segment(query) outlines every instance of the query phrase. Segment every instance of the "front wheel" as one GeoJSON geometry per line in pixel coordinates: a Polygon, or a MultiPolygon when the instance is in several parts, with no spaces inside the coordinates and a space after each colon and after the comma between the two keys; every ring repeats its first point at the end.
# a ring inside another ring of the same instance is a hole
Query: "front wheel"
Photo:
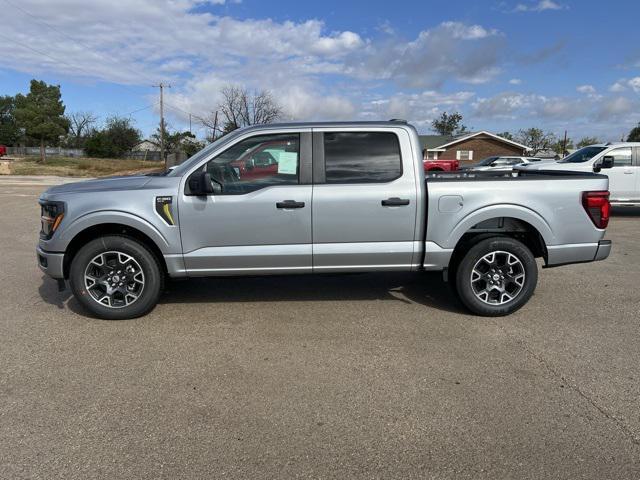
{"type": "Polygon", "coordinates": [[[72,291],[80,303],[99,318],[114,320],[135,318],[146,314],[156,305],[162,288],[163,278],[162,272],[155,256],[145,245],[130,237],[113,235],[96,238],[81,248],[72,261],[69,278],[72,291]]]}
{"type": "Polygon", "coordinates": [[[465,306],[474,313],[483,316],[500,316],[507,315],[521,308],[530,298],[533,294],[536,286],[538,273],[535,258],[529,249],[522,243],[514,239],[506,237],[493,237],[481,241],[470,248],[458,265],[456,276],[456,286],[460,299],[465,306]]]}

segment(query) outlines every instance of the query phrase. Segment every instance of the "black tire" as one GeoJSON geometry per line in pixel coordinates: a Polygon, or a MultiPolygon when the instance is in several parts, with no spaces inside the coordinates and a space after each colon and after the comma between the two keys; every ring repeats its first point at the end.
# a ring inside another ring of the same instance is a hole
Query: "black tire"
{"type": "Polygon", "coordinates": [[[144,244],[130,237],[118,235],[108,235],[89,242],[78,251],[71,264],[69,280],[72,291],[77,300],[96,317],[109,320],[131,319],[144,315],[153,309],[157,303],[164,284],[164,275],[156,257],[144,244]],[[85,280],[85,273],[90,266],[94,267],[92,260],[104,253],[103,262],[107,264],[103,267],[97,266],[105,275],[109,275],[109,262],[114,262],[111,252],[120,252],[125,255],[116,258],[123,258],[130,257],[133,261],[129,260],[132,271],[139,275],[138,280],[142,279],[142,287],[139,280],[135,286],[132,278],[128,278],[129,283],[135,290],[136,298],[132,301],[133,295],[125,295],[129,298],[124,301],[125,293],[114,293],[111,298],[104,301],[114,306],[100,303],[97,298],[102,293],[104,278],[96,283],[96,287],[89,287],[92,291],[88,291],[85,280]],[[138,273],[141,269],[142,275],[138,273]]]}
{"type": "Polygon", "coordinates": [[[522,243],[510,237],[492,237],[480,241],[471,247],[458,264],[455,278],[456,290],[461,301],[472,313],[483,316],[503,316],[514,312],[526,304],[535,291],[538,274],[537,264],[531,251],[522,243]],[[493,267],[489,261],[493,258],[493,267]],[[507,262],[515,262],[508,266],[507,262]],[[496,254],[491,258],[492,252],[496,254]]]}

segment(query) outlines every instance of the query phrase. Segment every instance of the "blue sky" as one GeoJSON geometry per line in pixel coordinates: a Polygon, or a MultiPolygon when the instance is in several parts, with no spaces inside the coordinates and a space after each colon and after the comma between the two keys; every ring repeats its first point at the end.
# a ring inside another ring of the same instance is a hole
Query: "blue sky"
{"type": "Polygon", "coordinates": [[[323,2],[232,0],[197,1],[118,0],[0,0],[4,19],[0,37],[0,95],[26,91],[31,77],[61,85],[67,111],[92,111],[102,119],[110,115],[130,115],[145,135],[154,130],[158,117],[157,90],[150,86],[161,81],[172,84],[166,95],[168,122],[175,129],[187,128],[191,112],[193,130],[200,135],[205,132],[197,118],[208,118],[217,107],[222,86],[235,83],[251,89],[269,89],[285,110],[285,120],[406,118],[427,134],[431,120],[443,111],[462,111],[468,127],[498,132],[536,126],[560,135],[566,128],[574,139],[593,134],[604,140],[617,140],[640,120],[640,1],[529,0],[352,2],[327,0],[323,2]]]}

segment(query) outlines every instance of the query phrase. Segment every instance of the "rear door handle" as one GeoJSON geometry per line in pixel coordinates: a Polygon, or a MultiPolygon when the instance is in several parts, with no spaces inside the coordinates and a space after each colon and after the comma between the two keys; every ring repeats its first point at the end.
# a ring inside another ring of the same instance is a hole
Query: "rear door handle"
{"type": "Polygon", "coordinates": [[[403,199],[396,197],[395,197],[387,199],[381,201],[382,206],[405,206],[410,204],[410,200],[408,199],[403,199]]]}
{"type": "Polygon", "coordinates": [[[299,202],[292,200],[284,200],[286,201],[278,202],[276,203],[276,207],[279,209],[291,209],[304,208],[305,206],[305,202],[299,202]]]}

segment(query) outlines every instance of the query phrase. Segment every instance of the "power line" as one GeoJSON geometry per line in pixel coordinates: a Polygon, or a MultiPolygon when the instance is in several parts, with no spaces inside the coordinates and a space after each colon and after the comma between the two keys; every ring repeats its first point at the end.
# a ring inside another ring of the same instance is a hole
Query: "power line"
{"type": "MultiPolygon", "coordinates": [[[[5,39],[34,52],[44,56],[56,62],[64,64],[70,67],[84,72],[88,74],[89,73],[80,67],[71,64],[67,62],[56,58],[44,52],[37,50],[30,46],[17,41],[0,33],[0,37],[5,38],[5,39]]],[[[155,102],[146,106],[132,111],[121,115],[124,116],[130,116],[135,113],[151,108],[158,104],[158,102],[155,102]]],[[[139,92],[129,89],[137,95],[139,92]]],[[[127,88],[123,85],[119,85],[122,87],[127,88]]]]}
{"type": "MultiPolygon", "coordinates": [[[[17,5],[7,0],[2,1],[29,16],[42,25],[44,25],[55,32],[75,43],[94,55],[111,62],[112,59],[101,53],[94,50],[90,47],[67,34],[66,32],[62,31],[17,5]]],[[[125,65],[121,64],[119,66],[124,68],[138,76],[146,77],[151,82],[155,81],[141,72],[133,69],[125,65]]]]}
{"type": "Polygon", "coordinates": [[[202,117],[174,105],[168,103],[165,100],[164,105],[174,110],[179,111],[187,115],[189,115],[203,123],[207,122],[207,120],[202,117]]]}
{"type": "MultiPolygon", "coordinates": [[[[175,110],[183,113],[200,121],[201,123],[206,124],[207,120],[200,116],[194,114],[174,105],[169,104],[163,101],[163,87],[167,86],[171,86],[161,83],[158,85],[152,85],[155,87],[160,87],[161,93],[161,97],[160,102],[157,102],[125,114],[122,116],[129,116],[135,113],[151,108],[159,103],[161,107],[161,136],[164,131],[164,123],[163,106],[165,105],[175,110]]],[[[41,51],[21,42],[0,33],[0,36],[8,41],[34,52],[60,64],[66,65],[71,68],[82,72],[91,77],[95,77],[95,74],[88,71],[81,67],[55,57],[45,52],[41,51]]],[[[138,95],[139,93],[123,84],[116,84],[138,95]]],[[[6,0],[4,0],[5,2],[15,6],[6,0]]],[[[161,145],[165,142],[161,141],[161,145]]]]}

